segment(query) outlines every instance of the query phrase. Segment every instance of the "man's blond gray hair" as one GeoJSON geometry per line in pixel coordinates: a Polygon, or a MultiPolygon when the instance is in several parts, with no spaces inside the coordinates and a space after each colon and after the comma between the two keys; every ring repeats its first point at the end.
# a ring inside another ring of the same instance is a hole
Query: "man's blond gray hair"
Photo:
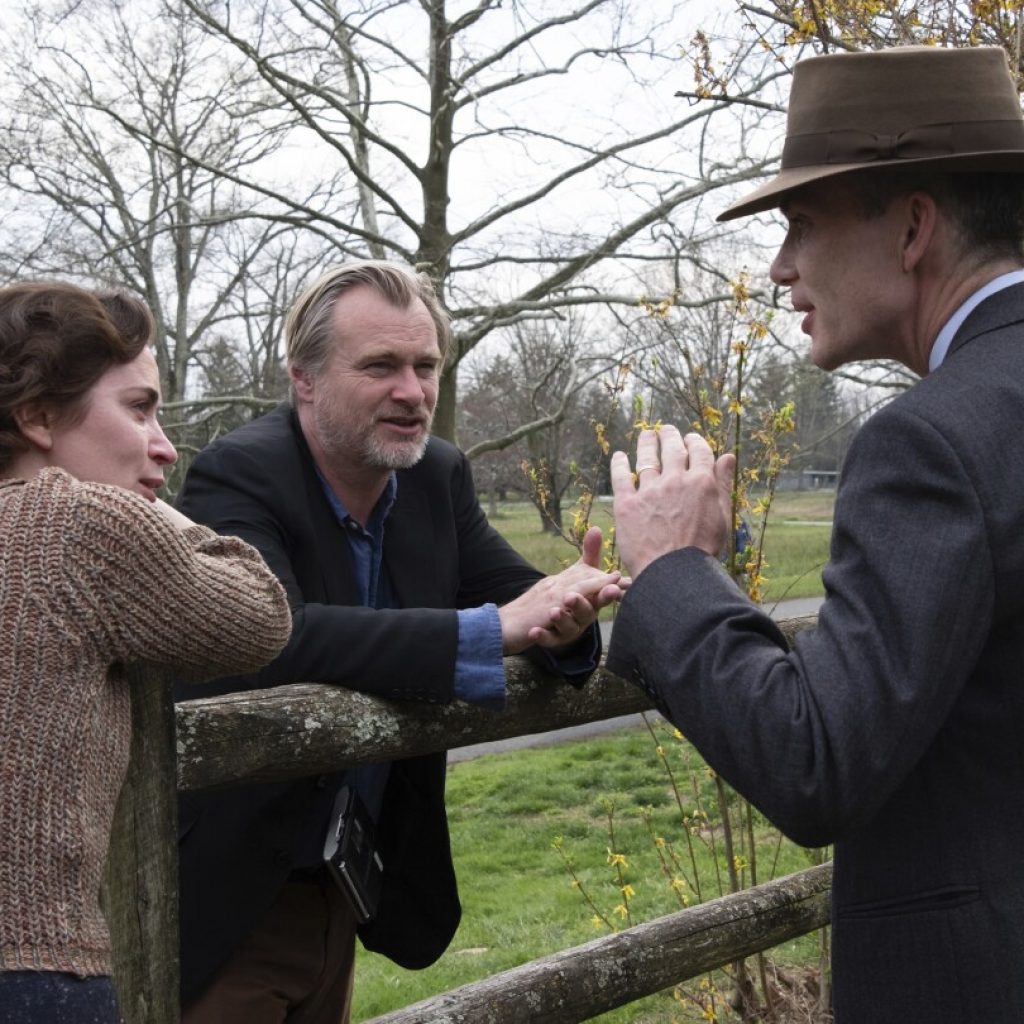
{"type": "Polygon", "coordinates": [[[406,309],[418,298],[425,305],[435,326],[437,341],[443,360],[447,355],[451,340],[450,318],[438,298],[432,282],[428,275],[401,264],[382,260],[360,260],[341,265],[327,272],[302,292],[289,311],[285,326],[287,364],[300,368],[313,378],[319,376],[327,362],[334,343],[332,318],[336,300],[347,290],[363,284],[370,287],[396,308],[406,309]]]}

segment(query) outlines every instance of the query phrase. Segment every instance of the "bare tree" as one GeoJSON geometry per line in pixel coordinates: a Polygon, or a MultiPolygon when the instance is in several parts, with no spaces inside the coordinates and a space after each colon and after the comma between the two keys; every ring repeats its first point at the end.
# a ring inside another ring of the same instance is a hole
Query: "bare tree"
{"type": "Polygon", "coordinates": [[[146,298],[157,320],[156,350],[166,397],[172,402],[184,399],[205,339],[240,333],[238,298],[279,273],[280,253],[295,229],[286,223],[252,219],[252,201],[224,175],[209,172],[185,156],[189,153],[234,173],[276,156],[282,136],[264,85],[241,61],[230,62],[198,28],[170,10],[102,0],[58,18],[35,9],[3,21],[3,44],[9,57],[0,86],[4,100],[0,121],[0,207],[4,212],[0,272],[5,276],[76,277],[128,285],[146,298]]]}
{"type": "MultiPolygon", "coordinates": [[[[718,235],[705,208],[716,195],[772,167],[758,136],[778,125],[781,108],[772,84],[788,71],[763,54],[756,39],[731,40],[724,68],[715,68],[705,36],[697,34],[691,60],[678,60],[693,33],[688,4],[636,5],[623,0],[484,0],[455,7],[455,0],[256,0],[128,4],[122,0],[76,0],[63,15],[30,13],[4,23],[9,52],[19,54],[0,81],[7,103],[0,150],[8,233],[0,272],[79,275],[124,280],[145,295],[157,313],[160,362],[170,402],[194,401],[215,377],[227,381],[232,358],[248,365],[251,392],[265,396],[275,374],[281,310],[305,275],[324,262],[362,255],[398,257],[431,272],[456,323],[454,355],[443,382],[438,432],[453,437],[456,367],[489,336],[509,341],[521,326],[544,320],[551,338],[573,309],[607,306],[621,323],[635,320],[644,302],[671,300],[679,308],[718,301],[728,290],[694,295],[673,287],[652,296],[650,268],[662,262],[708,268],[718,235]],[[695,91],[679,93],[689,76],[695,91]]],[[[550,415],[512,425],[492,446],[552,423],[550,415]]]]}
{"type": "MultiPolygon", "coordinates": [[[[709,128],[730,105],[713,101],[693,107],[672,99],[676,77],[689,72],[675,58],[693,28],[683,21],[686,4],[635,5],[622,0],[580,0],[570,5],[547,0],[484,0],[470,5],[441,0],[367,0],[342,5],[334,0],[183,0],[210,34],[227,44],[275,97],[276,111],[307,148],[300,175],[282,183],[259,164],[237,168],[182,145],[192,162],[267,201],[266,215],[317,232],[332,248],[332,259],[385,254],[426,269],[438,284],[455,321],[455,349],[443,383],[437,430],[453,437],[456,368],[483,338],[525,320],[557,317],[573,306],[602,303],[635,304],[638,298],[628,266],[658,258],[657,232],[680,208],[764,169],[765,164],[712,148],[709,128]],[[348,192],[336,192],[341,173],[348,177],[348,192]],[[598,81],[603,105],[595,108],[598,81]]],[[[780,71],[748,52],[740,94],[754,96],[780,71]]],[[[156,145],[173,145],[138,125],[137,131],[156,145]]]]}
{"type": "Polygon", "coordinates": [[[539,510],[542,531],[557,533],[563,532],[562,507],[566,491],[579,481],[579,452],[593,436],[592,426],[581,422],[581,400],[594,379],[580,380],[579,350],[585,343],[581,316],[568,324],[548,323],[521,323],[513,326],[511,344],[483,367],[466,390],[474,397],[460,415],[468,436],[496,437],[469,446],[468,453],[479,462],[483,454],[512,451],[518,467],[517,483],[539,510]]]}

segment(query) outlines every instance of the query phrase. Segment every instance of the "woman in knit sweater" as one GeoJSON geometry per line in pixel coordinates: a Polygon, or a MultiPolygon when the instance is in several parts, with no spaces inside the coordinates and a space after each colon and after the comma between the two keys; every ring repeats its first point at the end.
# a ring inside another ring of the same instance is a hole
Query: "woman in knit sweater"
{"type": "Polygon", "coordinates": [[[252,547],[195,525],[155,496],[176,454],[157,421],[159,378],[151,348],[152,322],[146,306],[124,294],[88,292],[66,284],[29,284],[0,290],[0,1020],[10,1024],[32,1021],[117,1024],[109,936],[97,900],[116,798],[127,766],[130,720],[125,664],[139,660],[164,663],[194,675],[249,671],[271,660],[289,637],[290,615],[283,590],[252,547]]]}

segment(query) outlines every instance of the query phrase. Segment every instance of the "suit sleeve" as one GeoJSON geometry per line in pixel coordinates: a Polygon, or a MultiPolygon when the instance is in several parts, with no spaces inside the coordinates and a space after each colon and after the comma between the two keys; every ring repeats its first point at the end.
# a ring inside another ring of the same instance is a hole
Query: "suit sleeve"
{"type": "Polygon", "coordinates": [[[978,660],[991,621],[994,598],[992,556],[977,490],[955,451],[935,427],[916,416],[888,408],[864,425],[849,454],[837,500],[831,560],[823,575],[827,595],[815,630],[800,635],[791,653],[773,622],[742,595],[713,559],[693,547],[668,554],[651,565],[635,581],[617,618],[607,664],[610,670],[645,687],[712,766],[790,836],[809,847],[833,842],[871,818],[918,762],[948,718],[978,660]]]}

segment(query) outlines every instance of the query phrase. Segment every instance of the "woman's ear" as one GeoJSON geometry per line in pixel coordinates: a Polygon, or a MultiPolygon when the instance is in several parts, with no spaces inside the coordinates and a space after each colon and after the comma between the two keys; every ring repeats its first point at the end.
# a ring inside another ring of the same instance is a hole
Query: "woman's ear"
{"type": "Polygon", "coordinates": [[[50,451],[53,445],[53,429],[57,418],[52,405],[40,402],[29,402],[14,410],[13,415],[20,432],[34,447],[42,451],[50,451]]]}

